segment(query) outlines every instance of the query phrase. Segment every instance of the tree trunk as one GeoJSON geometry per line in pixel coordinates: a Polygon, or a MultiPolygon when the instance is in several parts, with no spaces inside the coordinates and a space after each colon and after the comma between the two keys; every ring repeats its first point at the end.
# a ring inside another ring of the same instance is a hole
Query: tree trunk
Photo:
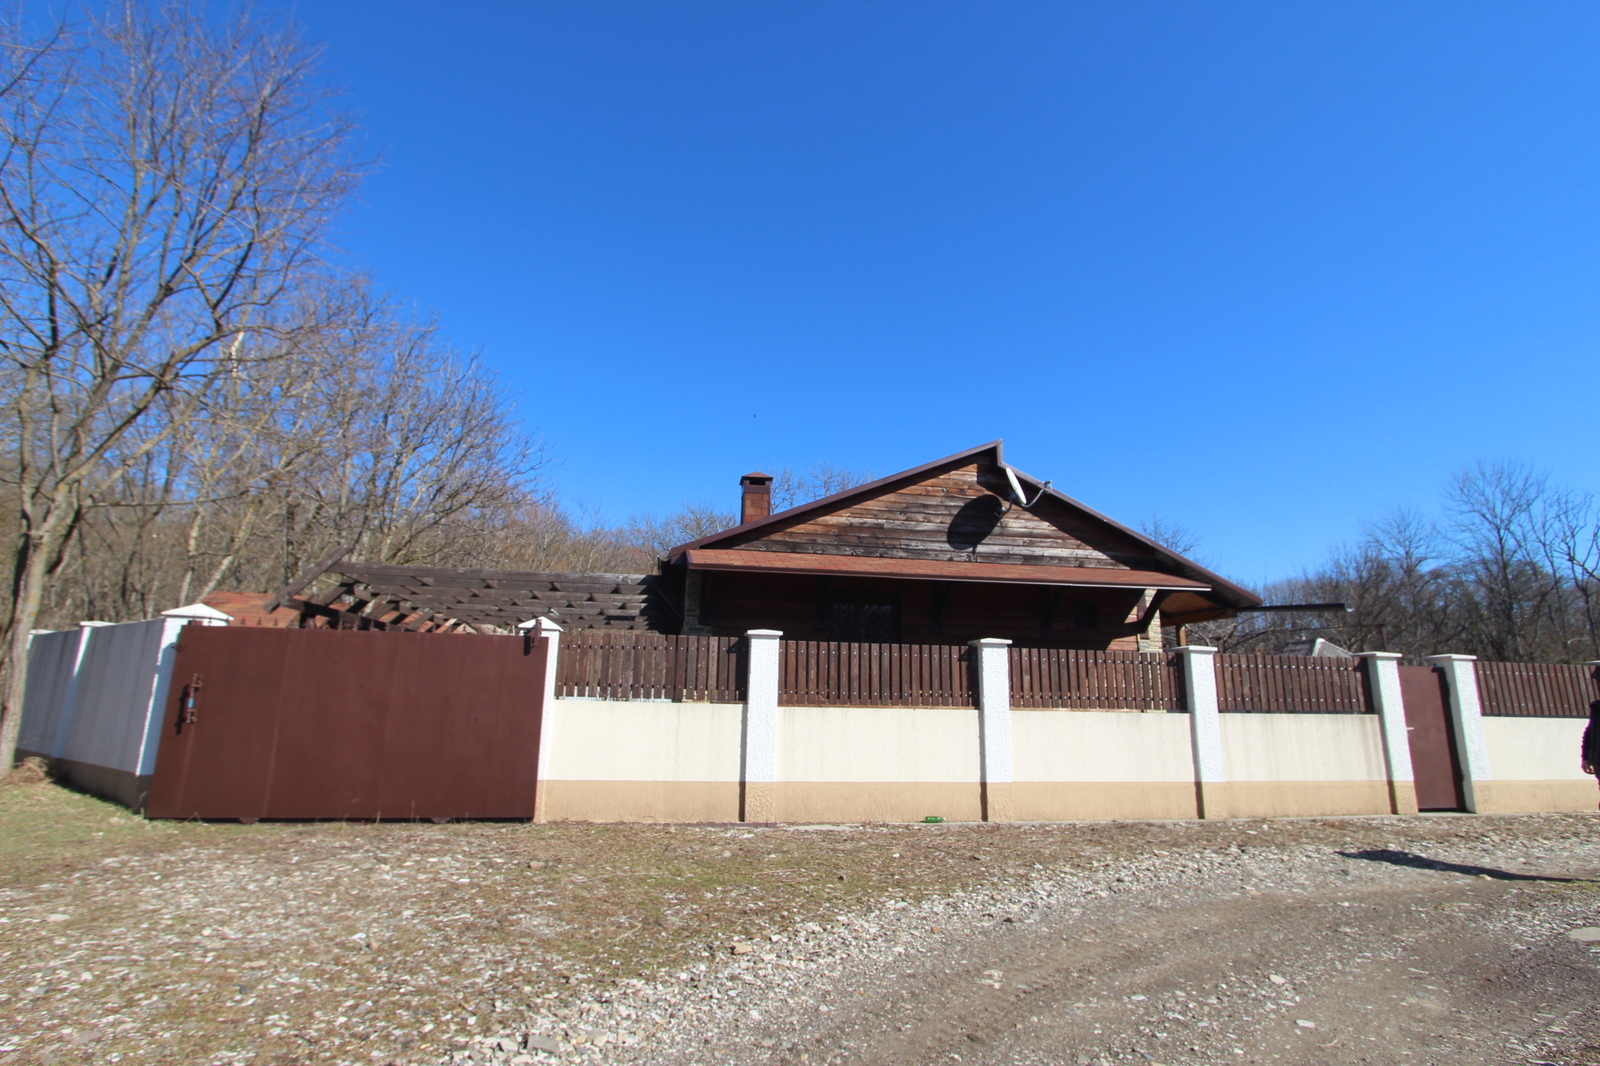
{"type": "Polygon", "coordinates": [[[6,662],[4,701],[0,708],[0,778],[10,773],[16,762],[16,753],[28,673],[28,655],[32,632],[39,616],[46,576],[48,553],[30,537],[23,549],[27,556],[20,567],[11,617],[6,662]]]}

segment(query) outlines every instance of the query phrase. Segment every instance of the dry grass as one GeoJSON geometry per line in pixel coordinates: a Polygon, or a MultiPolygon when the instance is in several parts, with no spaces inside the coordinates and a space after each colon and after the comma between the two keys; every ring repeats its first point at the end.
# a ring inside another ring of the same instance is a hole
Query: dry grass
{"type": "MultiPolygon", "coordinates": [[[[613,982],[729,950],[732,944],[893,899],[911,900],[989,881],[1027,878],[1037,867],[1086,866],[1140,854],[1233,845],[1268,846],[1276,839],[1381,848],[1399,840],[1399,822],[1160,823],[1042,826],[888,826],[848,829],[487,824],[443,825],[149,823],[113,806],[41,782],[0,785],[0,1045],[0,1063],[431,1062],[470,1034],[497,1030],[557,999],[598,996],[613,982]]],[[[1403,825],[1404,842],[1491,833],[1494,821],[1455,819],[1403,825]]]]}

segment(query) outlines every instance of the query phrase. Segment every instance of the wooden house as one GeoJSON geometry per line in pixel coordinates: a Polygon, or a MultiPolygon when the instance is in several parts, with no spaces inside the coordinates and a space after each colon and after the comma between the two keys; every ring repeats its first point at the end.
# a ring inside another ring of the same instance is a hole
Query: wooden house
{"type": "Polygon", "coordinates": [[[737,636],[751,629],[778,629],[791,639],[957,644],[981,637],[1002,637],[1024,646],[1159,650],[1160,628],[1227,616],[1261,604],[1260,598],[1005,463],[998,440],[775,514],[770,513],[772,477],[758,472],[742,477],[741,524],[672,549],[656,574],[584,574],[437,568],[340,562],[337,551],[271,600],[293,606],[305,627],[507,631],[529,618],[549,617],[567,629],[737,636]],[[330,568],[341,576],[338,584],[315,595],[296,595],[330,568]]]}
{"type": "Polygon", "coordinates": [[[770,513],[772,477],[758,472],[742,478],[741,525],[672,549],[662,573],[663,585],[680,595],[681,633],[733,636],[754,628],[779,629],[790,639],[956,644],[980,637],[1002,637],[1020,645],[1158,651],[1161,628],[1218,618],[1261,604],[1261,598],[1007,464],[998,440],[775,514],[770,513]]]}

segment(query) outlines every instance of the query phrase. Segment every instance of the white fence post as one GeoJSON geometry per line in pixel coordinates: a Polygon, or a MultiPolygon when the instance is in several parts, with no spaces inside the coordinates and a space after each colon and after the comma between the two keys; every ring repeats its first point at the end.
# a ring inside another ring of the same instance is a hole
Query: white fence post
{"type": "Polygon", "coordinates": [[[549,726],[554,708],[555,690],[559,657],[559,644],[562,628],[546,616],[518,624],[517,628],[525,633],[529,639],[536,642],[536,651],[544,655],[542,691],[539,700],[540,720],[536,772],[533,822],[538,823],[546,822],[546,785],[550,760],[551,739],[549,733],[549,726]]]}
{"type": "Polygon", "coordinates": [[[778,744],[779,653],[782,631],[757,629],[746,632],[748,644],[746,698],[744,706],[741,769],[741,821],[767,823],[776,821],[776,789],[778,744]]]}
{"type": "Polygon", "coordinates": [[[1013,771],[1010,706],[1009,647],[1012,641],[998,638],[984,638],[969,642],[977,657],[977,691],[979,708],[982,809],[984,821],[1005,822],[1013,820],[1011,788],[1013,771]]]}
{"type": "Polygon", "coordinates": [[[1368,688],[1379,720],[1389,788],[1391,811],[1396,814],[1414,814],[1418,812],[1409,737],[1398,666],[1402,654],[1390,652],[1362,652],[1357,655],[1367,660],[1368,688]]]}
{"type": "Polygon", "coordinates": [[[1187,709],[1190,716],[1191,736],[1197,799],[1197,812],[1202,819],[1228,818],[1227,776],[1220,726],[1220,717],[1215,665],[1216,648],[1208,646],[1185,646],[1174,649],[1183,665],[1187,709]]]}
{"type": "Polygon", "coordinates": [[[1474,813],[1493,813],[1492,775],[1482,729],[1482,712],[1475,666],[1476,656],[1443,654],[1426,657],[1426,661],[1439,668],[1445,679],[1449,697],[1449,711],[1463,777],[1463,793],[1467,811],[1474,813]]]}

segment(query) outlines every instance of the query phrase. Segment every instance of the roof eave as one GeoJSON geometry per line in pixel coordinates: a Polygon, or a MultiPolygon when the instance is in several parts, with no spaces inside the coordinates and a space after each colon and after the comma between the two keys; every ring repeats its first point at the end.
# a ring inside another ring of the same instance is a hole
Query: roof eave
{"type": "Polygon", "coordinates": [[[1112,568],[973,562],[962,560],[896,559],[868,556],[743,551],[736,549],[688,549],[683,560],[691,569],[724,571],[845,576],[872,576],[893,579],[925,579],[994,584],[1021,584],[1182,592],[1199,595],[1211,591],[1204,583],[1185,577],[1159,572],[1112,568]]]}

